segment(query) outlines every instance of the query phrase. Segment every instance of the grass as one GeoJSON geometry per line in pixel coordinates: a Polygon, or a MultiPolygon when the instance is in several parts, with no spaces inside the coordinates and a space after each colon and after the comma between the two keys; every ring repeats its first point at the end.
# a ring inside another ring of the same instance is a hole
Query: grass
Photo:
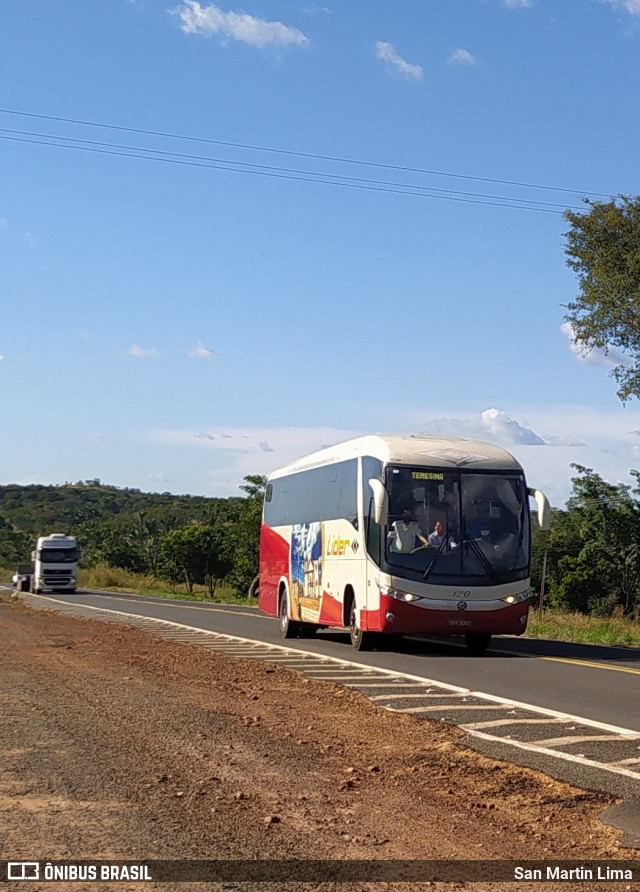
{"type": "Polygon", "coordinates": [[[621,617],[595,617],[574,613],[564,613],[552,611],[544,611],[541,619],[537,611],[531,610],[526,633],[527,637],[537,637],[570,642],[603,645],[618,645],[640,647],[640,622],[621,617]]]}
{"type": "Polygon", "coordinates": [[[170,599],[177,599],[212,603],[239,604],[255,607],[257,599],[244,597],[228,586],[222,585],[217,586],[213,599],[211,598],[205,586],[194,585],[193,591],[189,592],[186,584],[176,584],[174,592],[166,582],[153,577],[135,573],[103,564],[99,564],[89,569],[80,569],[78,575],[78,584],[80,588],[93,588],[124,593],[130,593],[170,599]]]}

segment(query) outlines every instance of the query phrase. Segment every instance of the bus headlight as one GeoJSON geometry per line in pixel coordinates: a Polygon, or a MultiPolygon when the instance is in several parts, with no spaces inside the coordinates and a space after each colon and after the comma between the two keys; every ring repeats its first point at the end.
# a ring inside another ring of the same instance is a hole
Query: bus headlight
{"type": "Polygon", "coordinates": [[[530,597],[530,592],[526,591],[524,592],[520,592],[516,594],[505,597],[501,599],[504,603],[511,605],[511,604],[520,603],[530,597]]]}
{"type": "Polygon", "coordinates": [[[415,595],[411,593],[396,589],[389,586],[381,585],[380,588],[381,594],[385,595],[398,600],[409,602],[420,600],[420,596],[415,595]]]}

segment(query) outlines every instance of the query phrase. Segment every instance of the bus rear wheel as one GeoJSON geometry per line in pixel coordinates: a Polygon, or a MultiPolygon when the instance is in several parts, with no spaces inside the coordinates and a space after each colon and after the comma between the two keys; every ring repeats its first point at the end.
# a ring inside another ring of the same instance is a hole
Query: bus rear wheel
{"type": "Polygon", "coordinates": [[[465,640],[468,653],[472,656],[478,656],[484,654],[487,650],[490,644],[492,635],[488,634],[470,634],[465,636],[465,640]]]}
{"type": "Polygon", "coordinates": [[[376,637],[374,633],[364,631],[357,626],[357,615],[355,599],[351,607],[349,628],[351,643],[355,650],[360,651],[368,651],[374,646],[376,637]]]}
{"type": "Polygon", "coordinates": [[[286,591],[281,595],[280,602],[279,616],[280,632],[282,637],[286,639],[294,638],[298,636],[300,629],[300,624],[290,619],[289,614],[289,597],[286,591]]]}

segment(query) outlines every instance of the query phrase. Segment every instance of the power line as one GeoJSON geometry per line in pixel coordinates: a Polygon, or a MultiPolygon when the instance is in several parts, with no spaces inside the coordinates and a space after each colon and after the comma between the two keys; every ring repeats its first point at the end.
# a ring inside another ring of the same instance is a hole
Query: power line
{"type": "Polygon", "coordinates": [[[372,161],[296,151],[257,145],[233,142],[140,128],[135,128],[98,122],[0,108],[0,114],[5,114],[54,121],[61,123],[93,127],[165,138],[189,141],[241,149],[279,154],[343,164],[357,165],[426,175],[469,180],[516,187],[561,192],[577,195],[610,198],[615,197],[608,193],[516,181],[455,173],[372,161]]]}
{"type": "Polygon", "coordinates": [[[317,183],[364,190],[407,195],[424,198],[430,198],[476,204],[495,207],[516,209],[561,215],[560,211],[544,208],[512,204],[505,201],[489,201],[429,193],[415,190],[409,186],[403,189],[361,184],[354,182],[339,182],[319,178],[319,175],[311,176],[298,176],[291,174],[236,168],[219,164],[183,160],[167,157],[145,155],[143,149],[138,153],[78,145],[71,145],[38,139],[30,139],[23,137],[0,135],[1,140],[27,143],[123,157],[127,157],[208,169],[214,169],[274,178],[317,183]]]}
{"type": "Polygon", "coordinates": [[[154,160],[208,167],[233,172],[251,173],[282,178],[301,179],[305,181],[369,189],[377,191],[392,191],[401,194],[412,194],[427,197],[464,201],[479,200],[473,202],[529,210],[541,210],[563,214],[567,205],[530,199],[430,187],[411,183],[394,182],[267,165],[165,151],[144,147],[102,142],[6,128],[0,128],[0,138],[62,148],[82,149],[105,154],[114,154],[146,160],[154,160]]]}

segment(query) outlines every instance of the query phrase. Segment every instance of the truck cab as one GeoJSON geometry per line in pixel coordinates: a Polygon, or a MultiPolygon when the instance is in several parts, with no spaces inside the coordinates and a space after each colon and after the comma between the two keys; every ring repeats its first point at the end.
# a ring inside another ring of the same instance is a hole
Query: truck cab
{"type": "Polygon", "coordinates": [[[33,571],[30,582],[30,590],[39,595],[42,591],[76,593],[78,560],[80,556],[76,538],[62,533],[54,533],[47,536],[39,537],[32,555],[33,571]]]}

